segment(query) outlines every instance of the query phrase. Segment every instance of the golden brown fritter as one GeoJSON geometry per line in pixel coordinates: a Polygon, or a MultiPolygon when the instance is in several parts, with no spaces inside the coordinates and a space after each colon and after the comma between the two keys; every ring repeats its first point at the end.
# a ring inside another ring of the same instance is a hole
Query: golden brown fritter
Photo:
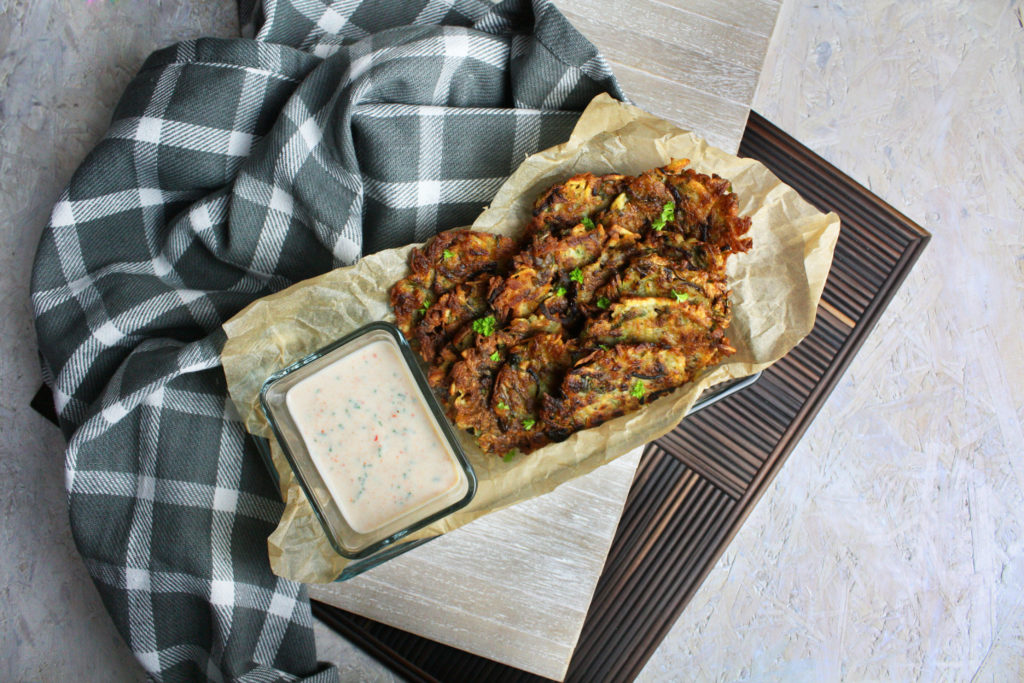
{"type": "MultiPolygon", "coordinates": [[[[560,333],[563,328],[562,323],[555,318],[539,315],[534,315],[526,318],[516,319],[492,336],[482,336],[475,331],[473,323],[467,324],[454,335],[448,345],[441,350],[428,372],[428,380],[434,389],[445,389],[445,397],[456,394],[458,390],[446,390],[456,385],[449,377],[452,366],[464,359],[464,352],[477,345],[489,356],[497,354],[496,358],[503,358],[505,349],[536,333],[560,333]]],[[[471,375],[462,374],[460,381],[470,381],[471,375]]]]}
{"type": "MultiPolygon", "coordinates": [[[[503,433],[500,451],[515,448],[528,452],[549,442],[546,424],[539,419],[542,397],[557,389],[565,372],[573,365],[575,341],[566,342],[560,334],[537,334],[509,349],[504,364],[496,375],[490,405],[503,433]]],[[[486,435],[480,438],[482,445],[498,444],[493,438],[486,435]]]]}
{"type": "Polygon", "coordinates": [[[490,300],[492,306],[502,320],[523,317],[532,313],[557,283],[552,283],[558,273],[569,274],[597,259],[604,243],[605,231],[600,227],[591,229],[579,223],[560,238],[548,233],[536,234],[529,248],[513,259],[513,272],[506,278],[493,278],[490,300]]]}
{"type": "Polygon", "coordinates": [[[483,272],[493,272],[504,266],[519,249],[516,241],[503,236],[464,230],[454,230],[439,234],[423,248],[414,248],[410,255],[411,274],[394,285],[390,293],[391,304],[396,316],[396,324],[410,341],[414,341],[415,326],[424,316],[428,308],[442,295],[456,286],[483,272]]]}
{"type": "Polygon", "coordinates": [[[595,176],[589,173],[584,173],[570,178],[564,183],[553,186],[537,199],[534,206],[533,218],[527,226],[525,232],[527,238],[539,233],[548,232],[558,234],[580,223],[583,218],[592,216],[606,209],[612,199],[620,193],[628,177],[618,174],[595,176]]]}
{"type": "Polygon", "coordinates": [[[497,416],[489,409],[490,397],[495,375],[501,367],[501,360],[491,360],[491,353],[476,347],[472,347],[463,352],[461,360],[453,365],[449,373],[450,384],[449,393],[449,414],[456,426],[468,430],[479,437],[486,434],[500,431],[497,416]]]}
{"type": "Polygon", "coordinates": [[[710,309],[711,314],[722,320],[728,317],[728,291],[724,268],[695,270],[689,268],[686,261],[673,260],[656,253],[648,253],[633,259],[624,270],[596,292],[596,300],[612,303],[627,295],[668,298],[678,301],[689,301],[710,309]]]}
{"type": "Polygon", "coordinates": [[[677,232],[688,238],[696,238],[704,243],[714,245],[725,251],[745,252],[751,247],[751,241],[742,237],[750,228],[750,218],[738,216],[738,204],[729,181],[716,175],[709,176],[684,167],[689,160],[678,160],[662,168],[647,171],[628,181],[621,192],[598,219],[606,225],[617,224],[634,232],[663,231],[677,232]]]}
{"type": "Polygon", "coordinates": [[[693,355],[680,349],[652,344],[624,344],[606,349],[600,349],[577,363],[563,380],[559,397],[548,395],[543,398],[542,419],[556,431],[567,436],[575,431],[592,427],[630,411],[693,379],[696,371],[720,359],[718,350],[704,349],[693,355]]]}
{"type": "Polygon", "coordinates": [[[597,344],[610,345],[625,343],[654,343],[664,346],[678,347],[688,350],[713,341],[707,337],[715,324],[710,310],[696,301],[679,301],[671,298],[627,296],[610,305],[610,310],[600,316],[588,319],[581,335],[583,339],[597,344]]]}
{"type": "Polygon", "coordinates": [[[434,361],[439,351],[457,331],[487,311],[487,295],[489,276],[475,278],[456,286],[439,297],[416,326],[415,337],[419,344],[419,352],[429,364],[434,361]]]}
{"type": "Polygon", "coordinates": [[[596,260],[581,268],[580,276],[575,285],[575,302],[584,312],[589,314],[593,312],[592,304],[596,290],[615,277],[618,272],[638,251],[637,243],[640,238],[639,234],[627,230],[617,225],[612,225],[607,230],[607,236],[602,246],[602,251],[596,260]]]}
{"type": "Polygon", "coordinates": [[[401,330],[415,343],[429,367],[429,383],[441,394],[454,425],[475,434],[482,449],[491,454],[526,453],[628,412],[694,379],[702,370],[735,352],[725,335],[732,315],[725,266],[729,255],[749,249],[749,218],[741,217],[729,181],[687,169],[685,159],[635,176],[581,174],[553,187],[539,197],[521,243],[463,230],[442,234],[423,249],[412,251],[412,274],[394,286],[391,296],[401,330]]]}

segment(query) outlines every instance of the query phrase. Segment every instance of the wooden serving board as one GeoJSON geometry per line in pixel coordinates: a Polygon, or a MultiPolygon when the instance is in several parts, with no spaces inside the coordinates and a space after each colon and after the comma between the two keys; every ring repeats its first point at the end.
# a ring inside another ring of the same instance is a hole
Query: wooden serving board
{"type": "MultiPolygon", "coordinates": [[[[928,233],[752,111],[738,153],[759,160],[821,211],[836,211],[842,219],[842,230],[813,331],[797,348],[765,372],[757,383],[684,420],[675,431],[647,446],[633,482],[622,517],[567,674],[567,681],[630,680],[639,673],[753,508],[823,404],[929,240],[928,233]]],[[[410,681],[517,681],[544,680],[526,672],[446,646],[314,601],[314,615],[410,681]]]]}

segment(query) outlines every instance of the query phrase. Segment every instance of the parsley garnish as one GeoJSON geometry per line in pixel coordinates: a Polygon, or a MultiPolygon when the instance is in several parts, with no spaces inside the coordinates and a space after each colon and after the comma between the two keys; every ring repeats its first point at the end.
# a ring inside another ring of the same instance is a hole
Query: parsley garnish
{"type": "Polygon", "coordinates": [[[502,401],[499,401],[497,405],[498,410],[507,411],[509,410],[509,405],[502,401]]]}
{"type": "Polygon", "coordinates": [[[583,276],[582,272],[580,268],[574,268],[570,273],[570,280],[582,284],[583,282],[583,276]]]}
{"type": "Polygon", "coordinates": [[[500,360],[500,354],[497,350],[490,355],[490,360],[496,362],[500,360]]]}
{"type": "Polygon", "coordinates": [[[424,304],[418,309],[420,313],[425,315],[429,307],[429,303],[425,302],[424,303],[424,304]]]}
{"type": "Polygon", "coordinates": [[[513,449],[506,453],[502,458],[504,462],[509,462],[514,459],[517,454],[517,449],[513,449]]]}
{"type": "Polygon", "coordinates": [[[603,344],[599,344],[598,347],[603,350],[608,350],[609,348],[607,345],[603,344]]]}
{"type": "Polygon", "coordinates": [[[597,307],[603,309],[607,309],[610,304],[610,300],[606,297],[601,296],[596,303],[597,307]]]}
{"type": "Polygon", "coordinates": [[[494,333],[497,325],[496,321],[493,315],[489,315],[485,317],[475,320],[472,324],[472,330],[486,337],[494,333]]]}
{"type": "Polygon", "coordinates": [[[556,288],[555,292],[556,296],[562,297],[565,296],[566,292],[567,291],[565,287],[560,286],[556,288]]]}
{"type": "Polygon", "coordinates": [[[450,259],[453,255],[453,253],[449,250],[444,248],[443,253],[443,258],[447,260],[448,259],[450,259]]]}
{"type": "Polygon", "coordinates": [[[642,380],[637,380],[633,386],[630,391],[631,396],[635,398],[640,399],[644,396],[646,392],[644,384],[642,380]]]}
{"type": "Polygon", "coordinates": [[[530,418],[522,420],[522,424],[525,431],[530,431],[536,423],[536,420],[530,418]]]}
{"type": "Polygon", "coordinates": [[[589,217],[583,217],[581,222],[587,230],[592,230],[596,228],[594,221],[589,217]]]}
{"type": "Polygon", "coordinates": [[[653,221],[651,226],[653,230],[658,231],[662,230],[668,222],[674,220],[675,216],[675,204],[673,200],[664,204],[661,214],[655,221],[653,221]]]}
{"type": "Polygon", "coordinates": [[[690,295],[687,293],[679,293],[672,289],[672,294],[677,302],[684,302],[690,300],[690,295]]]}

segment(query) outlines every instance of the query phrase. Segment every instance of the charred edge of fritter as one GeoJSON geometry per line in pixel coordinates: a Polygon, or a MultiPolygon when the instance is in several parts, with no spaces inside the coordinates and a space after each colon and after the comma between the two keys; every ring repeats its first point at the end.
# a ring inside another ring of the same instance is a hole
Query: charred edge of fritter
{"type": "Polygon", "coordinates": [[[421,356],[430,364],[440,352],[460,329],[485,313],[487,309],[486,295],[487,287],[487,276],[478,277],[459,284],[441,296],[427,311],[416,327],[415,334],[420,347],[421,356]]]}
{"type": "Polygon", "coordinates": [[[457,230],[440,233],[430,244],[428,248],[431,263],[435,264],[436,272],[433,285],[434,290],[438,294],[481,273],[488,272],[495,272],[511,259],[519,246],[517,241],[503,236],[466,230],[457,230]]]}
{"type": "Polygon", "coordinates": [[[526,227],[524,233],[527,238],[539,233],[549,232],[557,234],[580,223],[583,218],[591,217],[604,210],[613,197],[621,191],[621,186],[630,177],[619,174],[610,174],[598,176],[588,173],[572,176],[564,182],[553,186],[539,196],[534,204],[533,217],[526,227]]]}
{"type": "Polygon", "coordinates": [[[421,286],[411,277],[396,282],[390,292],[390,302],[395,315],[397,325],[407,340],[416,348],[415,329],[423,317],[424,313],[434,303],[434,295],[430,289],[421,286]]]}

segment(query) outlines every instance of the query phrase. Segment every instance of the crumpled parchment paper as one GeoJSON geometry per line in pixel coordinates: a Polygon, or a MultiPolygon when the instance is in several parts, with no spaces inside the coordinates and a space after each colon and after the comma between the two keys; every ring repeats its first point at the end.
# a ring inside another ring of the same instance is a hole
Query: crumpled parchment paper
{"type": "MultiPolygon", "coordinates": [[[[694,169],[731,179],[743,213],[752,217],[752,250],[729,258],[728,271],[733,293],[733,322],[727,334],[738,353],[698,379],[640,410],[508,462],[483,454],[469,435],[462,432],[463,445],[479,479],[478,492],[470,506],[410,536],[409,540],[446,533],[480,516],[546,492],[672,430],[705,388],[722,381],[751,374],[777,361],[811,331],[839,232],[839,216],[820,213],[758,162],[730,155],[668,122],[601,94],[586,108],[568,142],[528,157],[497,193],[490,207],[474,222],[472,229],[517,236],[528,220],[535,197],[549,186],[579,172],[636,174],[678,158],[689,158],[694,169]]],[[[269,439],[286,509],[267,544],[272,571],[283,577],[307,583],[332,582],[350,561],[333,552],[268,426],[257,396],[267,376],[363,325],[376,320],[394,320],[387,301],[390,285],[406,275],[409,246],[368,255],[352,267],[340,268],[253,302],[224,325],[227,340],[221,355],[230,394],[250,433],[269,439]]]]}

